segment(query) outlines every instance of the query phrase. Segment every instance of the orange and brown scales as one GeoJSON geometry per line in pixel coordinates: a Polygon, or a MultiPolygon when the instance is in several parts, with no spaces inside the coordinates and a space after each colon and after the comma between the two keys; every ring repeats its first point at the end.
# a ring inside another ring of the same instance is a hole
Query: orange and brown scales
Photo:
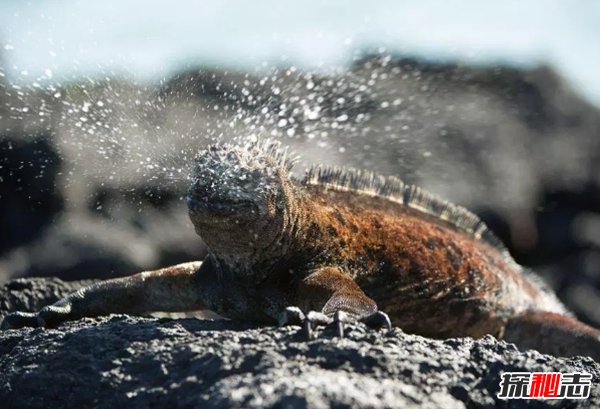
{"type": "MultiPolygon", "coordinates": [[[[329,266],[336,266],[351,276],[359,287],[376,302],[379,309],[389,314],[392,322],[408,332],[437,337],[468,336],[479,337],[489,333],[501,337],[507,319],[544,302],[548,302],[547,310],[561,311],[561,306],[542,291],[522,273],[521,268],[508,257],[506,252],[477,237],[466,229],[457,228],[451,216],[446,222],[440,216],[421,208],[416,209],[393,200],[393,195],[382,196],[356,189],[348,189],[330,183],[304,184],[302,198],[305,235],[304,250],[318,259],[318,263],[329,266]]],[[[431,201],[433,196],[426,196],[431,201]]]]}
{"type": "Polygon", "coordinates": [[[440,338],[492,334],[525,346],[533,343],[540,351],[570,355],[583,354],[600,359],[600,332],[577,321],[538,278],[515,263],[499,239],[471,212],[393,177],[383,177],[367,171],[313,167],[301,181],[289,176],[294,161],[279,145],[267,142],[245,148],[226,145],[211,147],[199,155],[188,201],[191,220],[209,248],[209,255],[203,264],[203,276],[216,278],[216,291],[201,290],[209,308],[227,317],[286,322],[288,307],[295,306],[305,312],[315,310],[325,315],[339,317],[345,312],[365,320],[382,315],[377,309],[389,315],[393,323],[408,332],[440,338]]]}

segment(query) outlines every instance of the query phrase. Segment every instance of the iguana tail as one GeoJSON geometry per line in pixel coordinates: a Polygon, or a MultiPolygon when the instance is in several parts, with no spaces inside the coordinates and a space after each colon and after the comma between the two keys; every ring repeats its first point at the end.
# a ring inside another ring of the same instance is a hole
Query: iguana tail
{"type": "Polygon", "coordinates": [[[516,345],[521,349],[535,349],[541,352],[558,356],[569,357],[578,355],[591,357],[600,363],[600,331],[579,321],[573,317],[553,312],[537,311],[529,311],[507,321],[503,339],[516,345]]]}

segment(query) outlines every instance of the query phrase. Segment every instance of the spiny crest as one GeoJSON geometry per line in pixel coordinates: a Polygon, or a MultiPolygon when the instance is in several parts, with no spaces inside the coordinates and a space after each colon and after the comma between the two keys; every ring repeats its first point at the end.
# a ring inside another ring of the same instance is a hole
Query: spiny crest
{"type": "Polygon", "coordinates": [[[375,197],[380,197],[437,218],[446,222],[453,226],[459,231],[472,235],[475,239],[484,241],[508,257],[508,252],[501,240],[474,214],[467,209],[444,200],[433,194],[413,185],[406,184],[398,178],[381,176],[369,171],[316,166],[308,170],[301,184],[308,186],[319,186],[336,191],[348,191],[375,197]]]}
{"type": "Polygon", "coordinates": [[[261,155],[266,157],[270,157],[279,167],[283,168],[287,171],[290,171],[299,160],[299,156],[292,152],[288,147],[283,145],[280,141],[269,138],[261,139],[256,138],[247,142],[243,146],[249,154],[261,155]]]}
{"type": "Polygon", "coordinates": [[[245,168],[253,170],[266,170],[277,167],[290,171],[298,160],[298,156],[293,153],[279,141],[271,139],[255,139],[241,143],[217,143],[209,146],[198,154],[196,158],[196,165],[203,167],[210,167],[214,170],[225,170],[226,167],[245,168]]]}

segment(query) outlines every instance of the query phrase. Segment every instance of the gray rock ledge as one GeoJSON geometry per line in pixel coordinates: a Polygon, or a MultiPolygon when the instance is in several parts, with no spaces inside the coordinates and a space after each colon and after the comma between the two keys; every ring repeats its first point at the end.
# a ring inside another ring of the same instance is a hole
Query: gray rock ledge
{"type": "MultiPolygon", "coordinates": [[[[441,407],[445,408],[518,407],[526,404],[532,407],[600,407],[600,365],[589,358],[560,359],[532,351],[520,352],[513,346],[489,336],[480,340],[464,339],[433,340],[403,333],[399,328],[390,332],[369,330],[361,325],[350,326],[345,340],[336,339],[329,330],[321,331],[318,339],[306,343],[297,327],[278,328],[258,326],[241,322],[141,317],[115,315],[96,319],[86,319],[65,324],[55,329],[25,329],[0,332],[0,406],[7,408],[25,407],[30,408],[69,407],[77,408],[218,407],[260,408],[265,407],[316,408],[339,407],[441,407]],[[584,401],[504,401],[497,398],[501,373],[507,371],[552,371],[592,373],[594,384],[590,398],[584,401]]],[[[82,282],[67,283],[54,279],[19,279],[0,288],[0,316],[13,309],[34,309],[78,287],[82,282]]]]}

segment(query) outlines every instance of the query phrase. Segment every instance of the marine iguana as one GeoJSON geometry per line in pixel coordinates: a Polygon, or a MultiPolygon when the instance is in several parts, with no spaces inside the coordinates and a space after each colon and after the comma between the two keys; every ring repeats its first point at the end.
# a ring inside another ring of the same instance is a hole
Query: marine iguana
{"type": "Polygon", "coordinates": [[[318,167],[310,168],[302,181],[289,175],[295,159],[276,142],[264,141],[245,145],[227,144],[212,145],[198,154],[187,200],[189,215],[196,231],[210,249],[206,259],[98,283],[82,289],[36,313],[16,312],[6,316],[2,328],[33,326],[53,327],[64,321],[113,313],[135,313],[208,309],[228,318],[280,324],[304,324],[309,335],[316,324],[335,324],[342,336],[344,322],[357,319],[374,326],[390,326],[390,321],[407,332],[438,338],[492,335],[513,342],[518,346],[556,355],[588,355],[600,361],[600,331],[577,321],[537,277],[516,263],[498,238],[474,214],[394,177],[384,177],[365,171],[318,167]]]}

